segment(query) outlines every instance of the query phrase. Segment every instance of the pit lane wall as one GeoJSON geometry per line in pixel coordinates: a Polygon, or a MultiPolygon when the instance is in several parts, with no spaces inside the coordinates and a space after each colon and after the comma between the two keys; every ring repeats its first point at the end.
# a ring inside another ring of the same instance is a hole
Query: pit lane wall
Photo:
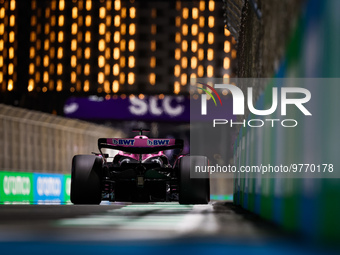
{"type": "MultiPolygon", "coordinates": [[[[237,174],[234,180],[234,203],[243,207],[281,226],[286,230],[300,233],[306,237],[319,240],[338,241],[340,236],[340,179],[330,179],[267,178],[261,175],[237,174]]],[[[297,26],[287,47],[285,56],[276,75],[281,78],[302,77],[339,77],[340,63],[340,52],[339,48],[340,42],[340,17],[337,11],[340,7],[340,0],[311,0],[306,2],[297,26]]],[[[330,142],[335,139],[340,124],[338,120],[339,109],[324,106],[333,104],[329,100],[337,99],[333,95],[338,91],[327,91],[326,86],[317,97],[319,110],[324,112],[322,123],[332,123],[332,126],[326,127],[321,125],[312,128],[301,119],[301,127],[308,127],[310,131],[306,136],[306,130],[300,129],[288,135],[290,141],[280,141],[280,134],[276,128],[262,129],[241,128],[234,145],[234,161],[236,166],[245,165],[259,165],[262,160],[275,165],[278,157],[284,162],[289,162],[303,158],[306,148],[302,146],[308,139],[309,150],[326,161],[340,152],[329,146],[330,142]],[[285,143],[284,149],[278,152],[277,148],[279,143],[285,143]]],[[[257,107],[262,105],[263,109],[268,109],[267,98],[271,98],[271,89],[270,84],[260,95],[257,101],[257,107]]],[[[250,115],[249,119],[256,117],[250,115]]]]}
{"type": "Polygon", "coordinates": [[[67,174],[57,174],[37,173],[15,172],[0,171],[0,204],[55,204],[70,203],[70,191],[71,175],[67,174]]]}

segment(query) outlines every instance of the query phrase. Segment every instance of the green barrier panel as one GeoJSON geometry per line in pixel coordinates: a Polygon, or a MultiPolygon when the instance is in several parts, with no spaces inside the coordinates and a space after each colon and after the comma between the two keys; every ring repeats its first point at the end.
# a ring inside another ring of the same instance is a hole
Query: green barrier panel
{"type": "Polygon", "coordinates": [[[3,203],[19,202],[24,203],[30,203],[33,199],[33,173],[27,173],[5,172],[0,172],[0,202],[3,203]]]}
{"type": "Polygon", "coordinates": [[[71,202],[70,200],[70,196],[71,180],[71,175],[64,175],[64,188],[65,186],[64,195],[64,200],[63,202],[67,203],[71,202]]]}

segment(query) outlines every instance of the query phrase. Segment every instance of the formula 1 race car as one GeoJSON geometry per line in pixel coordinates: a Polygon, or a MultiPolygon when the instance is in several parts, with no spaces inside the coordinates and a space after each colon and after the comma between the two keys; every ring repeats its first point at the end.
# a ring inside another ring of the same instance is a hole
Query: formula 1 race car
{"type": "Polygon", "coordinates": [[[138,129],[139,134],[132,139],[118,138],[102,138],[98,139],[98,146],[100,153],[93,153],[96,155],[77,155],[73,157],[72,164],[71,187],[71,202],[75,204],[99,204],[102,200],[117,201],[142,202],[171,201],[177,201],[181,204],[205,204],[209,202],[210,196],[209,174],[208,173],[202,178],[190,178],[190,169],[196,165],[203,166],[208,166],[208,159],[204,156],[198,156],[180,155],[176,156],[173,164],[171,165],[169,159],[162,151],[179,149],[181,154],[183,147],[183,140],[179,139],[150,139],[142,133],[149,130],[138,129]],[[119,150],[118,154],[112,157],[107,153],[102,153],[103,149],[108,150],[119,150]]]}

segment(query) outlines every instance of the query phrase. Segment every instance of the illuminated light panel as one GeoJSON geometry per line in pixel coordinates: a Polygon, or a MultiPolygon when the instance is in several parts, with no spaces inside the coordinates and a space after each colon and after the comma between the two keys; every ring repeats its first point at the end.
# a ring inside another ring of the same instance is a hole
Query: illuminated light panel
{"type": "Polygon", "coordinates": [[[174,92],[175,94],[179,94],[180,92],[180,83],[177,81],[175,81],[174,84],[174,92]]]}
{"type": "Polygon", "coordinates": [[[63,67],[62,64],[59,63],[57,66],[57,74],[60,75],[61,75],[63,71],[63,67]]]}
{"type": "Polygon", "coordinates": [[[14,67],[13,63],[10,63],[8,66],[8,74],[11,75],[12,75],[14,71],[14,67]]]}
{"type": "Polygon", "coordinates": [[[156,80],[156,76],[155,73],[151,73],[149,77],[149,81],[151,85],[155,85],[156,80]]]}
{"type": "Polygon", "coordinates": [[[230,59],[227,57],[225,57],[223,63],[224,70],[225,69],[229,69],[230,67],[230,59]]]}
{"type": "Polygon", "coordinates": [[[14,49],[15,48],[11,47],[9,49],[9,59],[13,59],[14,57],[14,49]]]}
{"type": "Polygon", "coordinates": [[[202,77],[204,74],[204,69],[202,65],[200,65],[199,67],[198,65],[198,70],[197,71],[198,77],[202,77]]]}
{"type": "Polygon", "coordinates": [[[14,42],[15,36],[15,34],[12,30],[9,34],[9,42],[12,43],[14,42]]]}
{"type": "Polygon", "coordinates": [[[29,74],[33,75],[32,74],[34,73],[34,68],[35,70],[34,65],[35,64],[31,63],[29,65],[29,74]]]}
{"type": "Polygon", "coordinates": [[[156,24],[152,24],[151,27],[151,34],[156,34],[157,32],[157,28],[156,24]]]}
{"type": "Polygon", "coordinates": [[[49,58],[46,54],[46,56],[44,56],[43,63],[43,64],[46,68],[49,64],[49,58]]]}
{"type": "Polygon", "coordinates": [[[207,51],[207,58],[209,61],[213,60],[214,56],[214,52],[213,49],[209,48],[207,51]]]}
{"type": "Polygon", "coordinates": [[[58,19],[58,25],[60,26],[64,26],[64,16],[62,15],[60,15],[58,19]]]}
{"type": "Polygon", "coordinates": [[[63,11],[65,7],[65,1],[64,0],[60,0],[59,3],[59,10],[63,11]]]}
{"type": "Polygon", "coordinates": [[[120,67],[123,68],[125,67],[125,61],[126,63],[125,58],[123,55],[120,59],[120,67]]]}
{"type": "Polygon", "coordinates": [[[200,11],[204,11],[205,9],[205,0],[201,0],[199,4],[199,7],[200,11]]]}
{"type": "Polygon", "coordinates": [[[181,55],[181,51],[178,47],[176,50],[175,48],[175,59],[178,60],[180,59],[181,55]]]}
{"type": "Polygon", "coordinates": [[[209,11],[214,11],[215,7],[215,2],[213,0],[209,0],[209,11]]]}
{"type": "Polygon", "coordinates": [[[58,34],[58,41],[59,43],[63,42],[64,38],[64,34],[61,30],[58,34]]]}
{"type": "Polygon", "coordinates": [[[190,85],[196,85],[197,75],[194,73],[193,72],[190,76],[190,85]]]}
{"type": "Polygon", "coordinates": [[[49,34],[50,30],[50,28],[49,24],[45,24],[45,34],[49,34]]]}
{"type": "Polygon", "coordinates": [[[128,64],[129,68],[133,68],[135,65],[135,58],[133,56],[129,56],[128,60],[128,64]]]}
{"type": "Polygon", "coordinates": [[[150,59],[150,67],[153,68],[156,66],[156,59],[153,55],[150,59]]]}
{"type": "Polygon", "coordinates": [[[118,64],[114,64],[113,69],[113,75],[118,76],[119,74],[119,65],[118,64]]]}
{"type": "Polygon", "coordinates": [[[87,15],[85,19],[85,26],[89,27],[90,25],[91,27],[91,16],[89,15],[87,15]]]}
{"type": "Polygon", "coordinates": [[[85,7],[87,11],[90,11],[92,7],[92,0],[86,0],[86,4],[85,7]]]}
{"type": "Polygon", "coordinates": [[[78,17],[78,8],[77,7],[73,7],[72,10],[72,18],[75,19],[78,17]]]}
{"type": "Polygon", "coordinates": [[[100,35],[104,35],[105,33],[105,28],[106,28],[104,23],[100,23],[99,26],[99,33],[100,35]]]}
{"type": "Polygon", "coordinates": [[[198,34],[198,25],[197,24],[193,24],[191,28],[191,33],[194,37],[195,36],[198,34]]]}
{"type": "Polygon", "coordinates": [[[0,10],[0,18],[4,18],[5,14],[5,9],[3,6],[0,10]]]}
{"type": "Polygon", "coordinates": [[[111,26],[111,16],[109,15],[107,15],[106,20],[106,26],[109,26],[107,27],[111,26]]]}
{"type": "Polygon", "coordinates": [[[98,65],[100,68],[104,67],[105,63],[105,59],[104,56],[100,55],[98,58],[98,65]]]}
{"type": "Polygon", "coordinates": [[[153,40],[151,42],[151,51],[155,51],[156,49],[156,42],[157,41],[153,40]]]}
{"type": "Polygon", "coordinates": [[[189,9],[187,8],[183,8],[182,13],[183,18],[186,19],[189,17],[189,9]]]}
{"type": "Polygon", "coordinates": [[[35,75],[35,79],[36,83],[39,83],[40,81],[40,72],[36,72],[35,75]]]}
{"type": "MultiPolygon", "coordinates": [[[[89,47],[87,47],[84,52],[84,55],[85,59],[89,59],[91,55],[91,51],[89,47]]],[[[80,54],[81,52],[81,47],[79,50],[80,54]]]]}
{"type": "Polygon", "coordinates": [[[191,67],[192,69],[196,69],[197,65],[197,58],[196,57],[192,57],[191,60],[191,67]]]}
{"type": "Polygon", "coordinates": [[[187,84],[187,74],[186,73],[182,73],[181,78],[181,85],[183,86],[187,84]]]}
{"type": "Polygon", "coordinates": [[[215,20],[213,16],[209,16],[208,21],[208,25],[210,28],[214,27],[215,20]]]}
{"type": "Polygon", "coordinates": [[[104,82],[104,73],[103,72],[99,72],[98,75],[98,82],[99,84],[103,84],[104,82]]]}
{"type": "Polygon", "coordinates": [[[44,93],[47,92],[47,87],[45,85],[42,89],[42,90],[44,93]]]}
{"type": "Polygon", "coordinates": [[[110,74],[110,64],[106,64],[104,69],[104,73],[106,76],[110,74]]]}
{"type": "Polygon", "coordinates": [[[226,28],[224,28],[224,32],[225,36],[230,36],[230,31],[226,28]]]}
{"type": "Polygon", "coordinates": [[[105,41],[109,43],[111,40],[111,34],[108,30],[105,35],[105,41]]]}
{"type": "Polygon", "coordinates": [[[57,51],[57,58],[60,59],[63,57],[63,48],[61,47],[59,47],[57,51]]]}
{"type": "Polygon", "coordinates": [[[175,19],[175,26],[178,27],[181,25],[181,17],[177,16],[175,19]]]}
{"type": "Polygon", "coordinates": [[[131,72],[129,74],[128,72],[128,77],[127,81],[129,85],[132,85],[135,81],[135,74],[131,72]]]}
{"type": "Polygon", "coordinates": [[[125,35],[126,33],[126,24],[121,24],[120,29],[122,35],[125,35]]]}
{"type": "Polygon", "coordinates": [[[85,80],[83,90],[84,92],[88,92],[89,90],[89,81],[87,80],[85,80]]]}
{"type": "Polygon", "coordinates": [[[180,76],[180,72],[181,70],[179,65],[175,65],[174,70],[174,74],[177,78],[178,77],[180,76]]]}
{"type": "Polygon", "coordinates": [[[214,35],[211,31],[210,33],[209,31],[208,35],[207,39],[208,37],[208,42],[209,44],[213,44],[214,42],[214,35]]]}
{"type": "Polygon", "coordinates": [[[4,25],[2,22],[0,25],[0,33],[1,35],[4,34],[4,25]]]}
{"type": "Polygon", "coordinates": [[[49,48],[49,41],[47,38],[44,42],[44,49],[46,52],[49,48]]]}
{"type": "Polygon", "coordinates": [[[104,19],[106,15],[106,11],[105,7],[100,7],[99,10],[99,18],[104,19]]]}
{"type": "Polygon", "coordinates": [[[114,18],[114,26],[119,27],[120,25],[120,16],[118,15],[117,14],[114,18]]]}
{"type": "Polygon", "coordinates": [[[213,72],[214,72],[213,66],[209,65],[207,67],[207,77],[212,77],[213,76],[213,72]]]}
{"type": "Polygon", "coordinates": [[[232,52],[232,57],[234,60],[237,56],[237,53],[235,49],[233,49],[232,52]]]}
{"type": "Polygon", "coordinates": [[[13,27],[14,27],[15,23],[15,17],[16,16],[12,15],[11,14],[10,19],[9,25],[13,27]]]}
{"type": "Polygon", "coordinates": [[[114,82],[113,80],[112,87],[112,91],[113,93],[117,93],[119,90],[119,83],[116,79],[114,82]]]}
{"type": "Polygon", "coordinates": [[[55,56],[55,49],[56,48],[52,47],[50,49],[50,57],[52,60],[55,56]]]}
{"type": "Polygon", "coordinates": [[[188,47],[188,42],[185,40],[183,40],[182,43],[182,51],[185,52],[187,51],[188,47]]]}
{"type": "MultiPolygon", "coordinates": [[[[0,50],[3,50],[4,46],[4,41],[2,40],[0,40],[0,50]]],[[[30,55],[31,57],[31,52],[30,55]]]]}
{"type": "MultiPolygon", "coordinates": [[[[110,93],[111,91],[110,86],[110,82],[109,81],[105,81],[104,84],[104,89],[105,93],[110,93]]],[[[108,97],[107,99],[111,98],[110,97],[110,95],[105,96],[108,97]]]]}
{"type": "Polygon", "coordinates": [[[103,39],[99,40],[98,45],[98,47],[99,51],[104,51],[105,49],[105,41],[106,40],[103,39]]]}
{"type": "Polygon", "coordinates": [[[157,10],[154,8],[152,8],[151,12],[151,16],[152,18],[156,18],[157,16],[157,10]]]}
{"type": "Polygon", "coordinates": [[[203,38],[205,37],[203,32],[200,32],[198,36],[198,42],[199,44],[203,44],[205,39],[203,38]]]}
{"type": "Polygon", "coordinates": [[[33,79],[29,79],[27,90],[30,92],[34,90],[34,80],[33,79]]]}
{"type": "Polygon", "coordinates": [[[52,74],[53,76],[54,72],[54,64],[53,63],[49,65],[49,70],[50,74],[52,74]]]}
{"type": "Polygon", "coordinates": [[[120,55],[120,51],[119,48],[115,47],[117,48],[114,48],[113,53],[113,57],[115,60],[119,59],[120,55]]]}
{"type": "Polygon", "coordinates": [[[71,67],[74,67],[72,68],[76,67],[77,61],[77,59],[75,55],[72,55],[71,58],[71,67]]]}
{"type": "Polygon", "coordinates": [[[125,20],[126,16],[126,8],[125,7],[121,9],[121,18],[124,18],[125,20]]]}
{"type": "Polygon", "coordinates": [[[76,51],[77,47],[77,43],[76,39],[73,39],[71,42],[71,49],[72,51],[76,51]]]}
{"type": "Polygon", "coordinates": [[[130,35],[134,35],[136,31],[136,25],[133,23],[129,25],[129,33],[130,35]]]}
{"type": "Polygon", "coordinates": [[[122,71],[119,75],[119,82],[120,84],[124,84],[125,82],[125,75],[122,71]]]}
{"type": "Polygon", "coordinates": [[[176,43],[180,43],[181,41],[181,35],[178,31],[175,36],[175,41],[176,43]]]}
{"type": "Polygon", "coordinates": [[[191,50],[192,52],[196,52],[198,48],[198,44],[197,41],[193,40],[191,43],[191,50]]]}
{"type": "Polygon", "coordinates": [[[49,76],[47,71],[46,70],[43,74],[43,81],[44,83],[48,83],[49,80],[49,76]]]}
{"type": "Polygon", "coordinates": [[[182,33],[185,37],[188,33],[188,25],[187,24],[183,24],[182,27],[182,33]]]}
{"type": "Polygon", "coordinates": [[[113,38],[115,43],[119,43],[120,39],[120,35],[119,31],[117,31],[114,33],[114,37],[113,38]]]}
{"type": "Polygon", "coordinates": [[[134,40],[130,40],[129,43],[128,48],[130,52],[133,52],[135,49],[135,41],[134,40]]]}
{"type": "Polygon", "coordinates": [[[108,59],[109,59],[111,54],[110,49],[111,48],[106,48],[105,51],[105,58],[108,59]]]}
{"type": "Polygon", "coordinates": [[[230,51],[230,42],[229,41],[225,41],[224,44],[224,51],[225,53],[229,53],[230,51]]]}
{"type": "Polygon", "coordinates": [[[89,64],[85,64],[84,69],[84,73],[87,77],[90,73],[90,65],[89,64]]]}
{"type": "Polygon", "coordinates": [[[202,15],[199,19],[199,25],[200,27],[204,27],[205,23],[205,19],[202,15]]]}
{"type": "Polygon", "coordinates": [[[192,17],[193,19],[197,19],[198,17],[198,8],[193,8],[192,11],[192,17]]]}
{"type": "Polygon", "coordinates": [[[14,87],[13,86],[13,81],[14,80],[10,79],[8,81],[7,89],[8,91],[12,91],[14,87]]]}
{"type": "Polygon", "coordinates": [[[130,15],[130,19],[131,17],[132,19],[136,17],[136,11],[135,7],[131,7],[129,10],[130,15]]]}
{"type": "Polygon", "coordinates": [[[185,57],[183,57],[181,61],[181,64],[183,69],[187,68],[188,62],[187,58],[185,57]]]}
{"type": "Polygon", "coordinates": [[[117,11],[119,11],[121,7],[121,1],[119,0],[115,0],[114,3],[114,9],[117,11]]]}
{"type": "Polygon", "coordinates": [[[138,98],[139,96],[139,99],[144,99],[145,95],[144,97],[144,94],[139,94],[138,98]]]}
{"type": "MultiPolygon", "coordinates": [[[[230,80],[229,82],[230,75],[228,74],[224,74],[223,77],[223,83],[225,84],[229,84],[230,80]]],[[[222,93],[223,95],[223,92],[222,93]]]]}
{"type": "Polygon", "coordinates": [[[204,49],[199,49],[198,52],[198,58],[199,60],[203,60],[204,56],[204,49]]]}
{"type": "Polygon", "coordinates": [[[124,39],[120,41],[120,49],[121,51],[125,51],[126,47],[126,42],[124,39]]]}
{"type": "Polygon", "coordinates": [[[88,43],[91,41],[91,34],[88,30],[85,34],[85,42],[88,43]]]}

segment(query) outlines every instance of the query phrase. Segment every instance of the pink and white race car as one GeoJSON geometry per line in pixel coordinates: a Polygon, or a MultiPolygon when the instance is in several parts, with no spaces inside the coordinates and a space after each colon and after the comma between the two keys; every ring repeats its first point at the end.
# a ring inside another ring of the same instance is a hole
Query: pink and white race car
{"type": "Polygon", "coordinates": [[[98,146],[100,153],[93,153],[96,155],[77,155],[73,157],[72,164],[71,191],[71,201],[75,204],[99,204],[102,200],[117,201],[144,202],[169,201],[179,201],[180,204],[205,204],[209,202],[210,196],[209,173],[200,178],[190,178],[190,171],[194,171],[194,166],[208,166],[208,159],[204,156],[197,156],[181,155],[183,148],[183,140],[179,139],[151,139],[142,134],[148,130],[138,129],[139,134],[133,138],[102,138],[98,139],[98,146]],[[176,149],[181,150],[175,160],[172,166],[169,159],[164,153],[165,150],[174,150],[176,149]],[[112,159],[107,153],[103,153],[103,149],[108,150],[120,150],[112,159]]]}

